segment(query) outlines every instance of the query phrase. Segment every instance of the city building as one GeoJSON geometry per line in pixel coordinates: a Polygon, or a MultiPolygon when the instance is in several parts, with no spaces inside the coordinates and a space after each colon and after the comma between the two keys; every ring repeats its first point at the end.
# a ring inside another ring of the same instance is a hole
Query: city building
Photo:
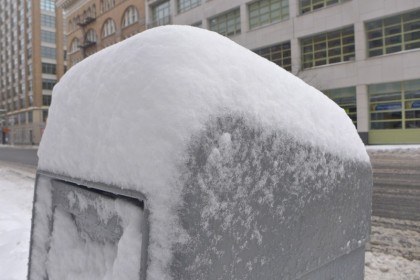
{"type": "Polygon", "coordinates": [[[56,5],[63,10],[65,25],[65,30],[67,45],[67,64],[69,68],[90,55],[100,50],[134,35],[145,30],[145,4],[144,0],[58,0],[56,5]]]}
{"type": "Polygon", "coordinates": [[[62,11],[55,9],[55,0],[1,0],[0,5],[0,131],[0,143],[19,144],[39,144],[47,120],[49,107],[51,100],[52,89],[64,72],[64,59],[62,25],[62,11]]]}
{"type": "Polygon", "coordinates": [[[148,28],[169,24],[184,24],[212,30],[228,37],[236,42],[281,66],[322,91],[342,107],[353,121],[363,141],[370,144],[391,144],[420,143],[420,1],[412,0],[399,1],[391,0],[199,0],[147,0],[146,5],[146,22],[148,28]]]}

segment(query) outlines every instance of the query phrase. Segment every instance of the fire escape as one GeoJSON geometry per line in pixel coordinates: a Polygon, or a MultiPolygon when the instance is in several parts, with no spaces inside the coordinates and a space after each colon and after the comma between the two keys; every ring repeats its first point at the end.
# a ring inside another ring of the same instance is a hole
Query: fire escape
{"type": "Polygon", "coordinates": [[[96,45],[96,37],[94,40],[90,40],[87,35],[87,26],[95,21],[97,19],[94,17],[88,16],[81,22],[77,23],[77,25],[81,27],[83,36],[83,41],[81,45],[78,47],[82,50],[82,54],[83,58],[86,58],[87,57],[86,52],[87,49],[95,45],[96,45]]]}

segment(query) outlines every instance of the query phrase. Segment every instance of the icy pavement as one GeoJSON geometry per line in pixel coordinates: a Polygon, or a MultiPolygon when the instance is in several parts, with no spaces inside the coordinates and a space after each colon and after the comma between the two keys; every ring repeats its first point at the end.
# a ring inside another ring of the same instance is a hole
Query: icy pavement
{"type": "MultiPolygon", "coordinates": [[[[28,256],[34,178],[34,170],[24,168],[20,166],[11,166],[0,161],[0,280],[22,280],[26,278],[28,256]]],[[[365,280],[420,280],[420,260],[418,259],[420,246],[420,224],[416,222],[387,219],[374,217],[373,220],[371,252],[366,252],[365,280]]]]}

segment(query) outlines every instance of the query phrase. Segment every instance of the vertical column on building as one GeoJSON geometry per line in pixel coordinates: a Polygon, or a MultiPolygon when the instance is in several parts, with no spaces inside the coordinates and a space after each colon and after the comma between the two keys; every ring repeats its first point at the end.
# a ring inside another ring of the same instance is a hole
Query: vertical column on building
{"type": "Polygon", "coordinates": [[[296,18],[299,14],[299,0],[289,0],[289,18],[291,19],[292,23],[292,28],[291,32],[292,36],[290,41],[291,45],[291,62],[292,60],[291,72],[294,74],[298,74],[301,69],[301,52],[300,48],[299,39],[295,37],[296,32],[295,31],[295,20],[296,18]]]}
{"type": "Polygon", "coordinates": [[[357,119],[357,129],[360,136],[364,143],[367,144],[368,142],[369,120],[369,102],[368,97],[367,86],[365,85],[358,85],[356,88],[356,97],[357,119]]]}
{"type": "Polygon", "coordinates": [[[170,23],[173,24],[174,22],[174,18],[176,14],[177,16],[178,11],[177,9],[177,5],[176,1],[178,0],[170,0],[170,18],[171,16],[170,23]]]}
{"type": "Polygon", "coordinates": [[[241,33],[243,34],[249,31],[249,21],[247,5],[246,3],[242,3],[240,6],[240,11],[241,29],[241,33]]]}
{"type": "MultiPolygon", "coordinates": [[[[366,145],[368,142],[369,120],[369,101],[367,89],[367,85],[357,85],[356,90],[357,119],[357,129],[360,136],[366,145]]],[[[365,34],[364,23],[361,21],[357,22],[357,20],[354,25],[355,33],[355,56],[356,64],[366,60],[367,56],[367,49],[366,51],[367,42],[365,34]]]]}
{"type": "Polygon", "coordinates": [[[150,1],[145,1],[145,20],[146,28],[149,28],[149,24],[150,24],[152,20],[151,6],[148,2],[150,1]]]}

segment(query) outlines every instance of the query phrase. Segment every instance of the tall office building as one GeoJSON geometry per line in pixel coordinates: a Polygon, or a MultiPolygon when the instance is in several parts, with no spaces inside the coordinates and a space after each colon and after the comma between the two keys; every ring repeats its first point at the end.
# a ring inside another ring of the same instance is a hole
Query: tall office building
{"type": "Polygon", "coordinates": [[[252,50],[295,74],[322,91],[331,98],[347,112],[365,143],[374,144],[387,144],[420,143],[420,1],[372,0],[180,0],[148,0],[146,4],[146,19],[148,28],[168,24],[184,24],[205,28],[219,33],[252,50]]]}
{"type": "Polygon", "coordinates": [[[71,67],[88,56],[100,50],[145,30],[145,4],[144,0],[57,0],[57,6],[63,9],[66,28],[65,31],[67,43],[68,57],[68,66],[71,67]]]}
{"type": "Polygon", "coordinates": [[[23,144],[38,144],[46,124],[51,97],[53,87],[64,72],[63,41],[61,22],[62,20],[61,11],[55,9],[55,0],[1,0],[0,5],[0,118],[1,136],[0,143],[23,144]]]}

